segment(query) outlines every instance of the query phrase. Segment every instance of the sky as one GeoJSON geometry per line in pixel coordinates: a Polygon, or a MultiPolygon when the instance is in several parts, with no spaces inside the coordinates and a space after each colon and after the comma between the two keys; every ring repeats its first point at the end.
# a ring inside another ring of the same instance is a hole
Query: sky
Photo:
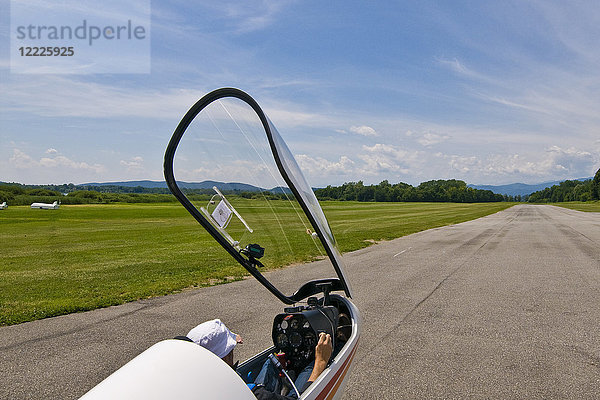
{"type": "Polygon", "coordinates": [[[19,3],[0,0],[0,181],[28,184],[87,183],[146,179],[163,181],[162,164],[166,146],[181,117],[201,96],[218,87],[238,87],[254,97],[272,120],[313,187],[361,180],[366,184],[407,182],[414,185],[431,179],[460,179],[472,184],[533,183],[591,177],[600,166],[600,8],[596,1],[402,1],[388,2],[328,1],[130,1],[124,10],[117,2],[77,2],[78,7],[62,7],[69,1],[23,0],[19,3]],[[58,69],[26,69],[33,57],[19,57],[14,38],[21,19],[47,7],[58,9],[42,13],[44,17],[56,16],[54,23],[69,20],[109,21],[147,16],[146,47],[109,48],[99,40],[94,46],[75,41],[76,57],[48,57],[47,62],[63,62],[58,69]],[[70,66],[66,63],[83,59],[85,50],[95,63],[70,66]]]}

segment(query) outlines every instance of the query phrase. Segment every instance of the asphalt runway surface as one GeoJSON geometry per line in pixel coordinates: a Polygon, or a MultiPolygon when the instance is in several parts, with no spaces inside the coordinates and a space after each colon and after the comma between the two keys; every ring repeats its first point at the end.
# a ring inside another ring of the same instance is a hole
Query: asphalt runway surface
{"type": "MultiPolygon", "coordinates": [[[[600,213],[584,213],[551,206],[519,205],[479,220],[425,231],[344,255],[355,298],[363,320],[362,338],[343,399],[482,398],[558,398],[600,399],[600,213]]],[[[272,318],[283,309],[280,303],[252,278],[238,282],[92,311],[0,328],[0,399],[73,399],[81,395],[143,350],[160,340],[186,334],[197,322],[220,317],[233,331],[242,335],[245,342],[236,349],[236,357],[242,360],[269,346],[272,318]]],[[[294,291],[296,282],[320,272],[331,277],[329,262],[321,261],[267,273],[268,278],[294,291]]]]}

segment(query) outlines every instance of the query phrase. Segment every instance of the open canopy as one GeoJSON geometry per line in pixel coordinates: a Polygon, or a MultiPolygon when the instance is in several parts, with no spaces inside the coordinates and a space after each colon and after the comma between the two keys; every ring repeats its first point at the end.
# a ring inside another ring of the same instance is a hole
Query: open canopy
{"type": "Polygon", "coordinates": [[[240,89],[224,88],[211,92],[198,101],[185,115],[176,129],[166,150],[164,168],[166,181],[171,191],[183,205],[229,254],[284,303],[291,304],[326,290],[341,290],[351,298],[351,289],[344,275],[342,258],[327,220],[311,187],[305,179],[292,154],[274,126],[254,99],[240,89]],[[286,295],[262,275],[258,268],[273,263],[286,264],[317,259],[323,256],[330,258],[337,278],[314,277],[305,282],[298,282],[295,293],[286,295]]]}

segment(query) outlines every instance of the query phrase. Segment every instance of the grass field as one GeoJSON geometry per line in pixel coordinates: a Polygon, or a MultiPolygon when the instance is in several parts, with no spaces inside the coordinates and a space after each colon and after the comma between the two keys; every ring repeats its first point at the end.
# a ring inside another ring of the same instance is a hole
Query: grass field
{"type": "MultiPolygon", "coordinates": [[[[28,207],[10,207],[0,212],[0,325],[9,325],[42,318],[118,304],[142,298],[167,294],[190,288],[216,284],[243,278],[246,274],[179,204],[127,204],[62,206],[59,210],[33,210],[28,207]]],[[[323,206],[342,252],[352,251],[369,245],[374,241],[387,240],[427,229],[474,219],[508,208],[512,203],[453,204],[449,203],[380,203],[324,202],[323,206]]],[[[291,255],[287,252],[270,252],[264,263],[272,268],[315,259],[320,255],[314,247],[291,255]]],[[[239,209],[251,225],[262,216],[260,212],[251,212],[252,200],[247,200],[248,210],[239,209]]],[[[267,237],[260,245],[273,248],[267,237]]]]}
{"type": "Polygon", "coordinates": [[[600,212],[600,201],[592,201],[588,202],[574,202],[554,203],[551,204],[555,205],[575,210],[587,212],[600,212]]]}

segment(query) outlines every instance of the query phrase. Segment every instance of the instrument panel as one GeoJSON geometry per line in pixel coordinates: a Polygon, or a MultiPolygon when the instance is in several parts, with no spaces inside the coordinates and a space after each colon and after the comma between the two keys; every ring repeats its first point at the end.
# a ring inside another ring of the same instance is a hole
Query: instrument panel
{"type": "Polygon", "coordinates": [[[276,317],[273,328],[273,333],[274,343],[277,349],[285,353],[287,360],[291,362],[293,368],[300,368],[314,357],[314,349],[317,343],[317,337],[309,321],[302,313],[297,314],[281,314],[276,317]]]}
{"type": "Polygon", "coordinates": [[[318,337],[321,332],[329,334],[332,339],[332,345],[335,346],[335,333],[337,328],[338,310],[332,306],[324,306],[316,305],[311,307],[295,307],[290,309],[286,309],[287,312],[276,316],[274,320],[272,334],[273,343],[278,351],[285,353],[285,359],[288,364],[288,368],[297,369],[302,368],[310,362],[314,360],[315,347],[318,342],[318,337]]]}

